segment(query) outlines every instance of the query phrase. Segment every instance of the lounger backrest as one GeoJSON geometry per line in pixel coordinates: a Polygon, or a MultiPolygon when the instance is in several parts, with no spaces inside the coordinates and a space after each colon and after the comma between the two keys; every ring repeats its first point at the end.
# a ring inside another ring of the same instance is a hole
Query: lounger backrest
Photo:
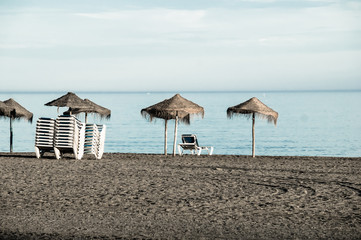
{"type": "Polygon", "coordinates": [[[198,141],[196,135],[192,134],[184,134],[183,133],[182,138],[183,143],[195,143],[196,146],[198,146],[198,141]]]}

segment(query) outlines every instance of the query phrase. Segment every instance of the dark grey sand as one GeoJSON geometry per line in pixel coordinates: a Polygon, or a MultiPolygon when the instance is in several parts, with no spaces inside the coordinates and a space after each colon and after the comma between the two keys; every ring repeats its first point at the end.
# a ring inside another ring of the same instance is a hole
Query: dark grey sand
{"type": "Polygon", "coordinates": [[[0,176],[1,180],[0,211],[0,238],[5,239],[198,239],[361,239],[361,158],[281,157],[259,157],[253,158],[245,156],[171,156],[136,154],[105,154],[102,160],[94,160],[90,155],[81,160],[74,160],[71,155],[66,155],[64,159],[56,160],[50,152],[42,159],[36,159],[34,153],[20,153],[14,154],[0,153],[0,176]]]}

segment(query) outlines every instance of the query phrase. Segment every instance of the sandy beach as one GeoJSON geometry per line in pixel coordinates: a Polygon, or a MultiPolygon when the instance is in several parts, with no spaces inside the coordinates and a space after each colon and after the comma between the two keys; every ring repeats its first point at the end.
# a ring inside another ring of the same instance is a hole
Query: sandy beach
{"type": "Polygon", "coordinates": [[[101,160],[96,160],[91,156],[87,156],[81,160],[74,160],[72,155],[66,155],[62,160],[56,160],[53,154],[48,153],[41,159],[36,159],[34,153],[0,153],[0,176],[1,180],[0,201],[0,239],[361,239],[361,158],[301,157],[256,157],[227,155],[199,156],[188,155],[175,157],[159,155],[106,153],[101,160]]]}

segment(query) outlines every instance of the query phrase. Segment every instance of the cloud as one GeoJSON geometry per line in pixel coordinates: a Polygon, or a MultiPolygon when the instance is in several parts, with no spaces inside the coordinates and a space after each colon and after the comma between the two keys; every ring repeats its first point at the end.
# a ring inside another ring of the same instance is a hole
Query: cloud
{"type": "Polygon", "coordinates": [[[113,12],[86,13],[76,13],[73,15],[77,16],[96,19],[105,20],[114,20],[119,22],[126,21],[126,24],[131,24],[136,26],[134,27],[141,27],[138,25],[136,24],[142,23],[142,24],[146,23],[147,26],[152,25],[156,27],[164,27],[172,25],[173,29],[180,28],[196,28],[202,26],[202,20],[206,14],[206,10],[187,10],[165,9],[145,9],[143,10],[128,10],[113,12]]]}
{"type": "Polygon", "coordinates": [[[75,13],[74,15],[83,17],[99,19],[116,20],[126,19],[126,15],[119,12],[104,12],[102,13],[75,13]]]}
{"type": "MultiPolygon", "coordinates": [[[[70,83],[79,79],[78,85],[82,86],[84,82],[102,79],[105,88],[124,87],[117,83],[122,80],[131,81],[123,86],[136,91],[139,86],[145,88],[165,86],[163,90],[171,87],[168,80],[172,79],[176,82],[173,86],[181,89],[184,81],[190,86],[192,82],[197,81],[216,90],[223,86],[219,78],[231,89],[241,88],[239,79],[248,79],[247,87],[255,89],[257,84],[261,86],[284,86],[291,77],[300,87],[305,78],[319,81],[319,86],[331,79],[340,79],[345,76],[355,80],[360,74],[358,63],[361,59],[361,26],[359,22],[361,15],[361,8],[351,8],[356,2],[326,1],[296,1],[302,3],[302,7],[282,7],[287,1],[230,1],[220,7],[194,8],[190,9],[158,7],[114,8],[110,10],[103,7],[89,9],[53,10],[37,8],[33,11],[18,10],[4,14],[0,12],[0,61],[0,70],[3,76],[17,84],[28,76],[40,83],[46,82],[50,78],[70,83]],[[233,4],[250,4],[253,6],[229,8],[233,4]],[[271,78],[274,84],[267,84],[271,78]]],[[[307,80],[310,87],[313,83],[307,80]]]]}
{"type": "MultiPolygon", "coordinates": [[[[6,36],[0,39],[1,48],[38,48],[42,46],[53,47],[119,47],[140,46],[157,48],[161,46],[168,47],[188,47],[192,52],[194,48],[214,47],[237,48],[260,46],[279,46],[283,44],[296,47],[317,44],[324,38],[332,44],[332,35],[336,36],[351,31],[361,31],[358,21],[361,17],[360,10],[345,9],[338,6],[332,5],[326,7],[290,9],[286,11],[276,8],[267,9],[241,8],[228,9],[224,8],[214,8],[193,10],[158,8],[89,12],[53,11],[49,13],[47,9],[42,12],[37,7],[35,13],[30,12],[13,15],[0,16],[0,21],[6,23],[0,30],[0,36],[6,36]],[[317,38],[315,42],[311,41],[317,38]]],[[[279,4],[283,1],[271,1],[279,4]]]]}

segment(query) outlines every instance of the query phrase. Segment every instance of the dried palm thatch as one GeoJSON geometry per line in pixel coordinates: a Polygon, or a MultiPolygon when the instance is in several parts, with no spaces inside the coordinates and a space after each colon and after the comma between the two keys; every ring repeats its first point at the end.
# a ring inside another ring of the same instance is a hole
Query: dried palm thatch
{"type": "Polygon", "coordinates": [[[156,104],[143,109],[141,111],[142,116],[150,121],[151,121],[155,118],[160,118],[165,120],[165,143],[164,152],[167,156],[167,121],[175,118],[175,130],[173,148],[173,155],[175,155],[178,120],[186,124],[190,124],[190,116],[193,114],[200,115],[204,118],[204,108],[184,98],[179,94],[177,94],[170,98],[156,104]]]}
{"type": "Polygon", "coordinates": [[[0,103],[0,112],[1,116],[10,118],[10,152],[14,151],[13,150],[13,132],[12,121],[15,119],[25,119],[29,121],[30,122],[32,122],[33,116],[33,114],[19,104],[14,99],[10,98],[2,103],[1,105],[0,103]]]}
{"type": "Polygon", "coordinates": [[[255,157],[255,134],[254,130],[255,124],[255,116],[262,118],[267,118],[268,122],[272,122],[276,125],[278,117],[278,113],[264,104],[258,99],[255,96],[247,101],[235,106],[227,108],[227,114],[228,118],[232,118],[235,115],[241,115],[245,116],[249,118],[252,116],[252,156],[255,157]]]}
{"type": "Polygon", "coordinates": [[[29,121],[30,122],[32,122],[33,116],[33,114],[23,107],[13,99],[11,98],[5,101],[4,102],[4,103],[11,111],[4,115],[13,119],[25,119],[29,121]]]}
{"type": "Polygon", "coordinates": [[[111,116],[111,110],[110,110],[95,103],[88,99],[85,99],[81,101],[83,101],[83,105],[82,107],[70,108],[65,113],[65,114],[69,114],[71,113],[77,115],[83,113],[85,113],[85,119],[87,119],[87,114],[90,113],[96,114],[103,118],[109,119],[111,116]]]}
{"type": "Polygon", "coordinates": [[[111,111],[108,109],[96,104],[88,99],[82,99],[75,94],[71,92],[68,92],[68,93],[52,101],[45,104],[47,106],[67,107],[69,107],[69,109],[63,114],[73,114],[77,115],[81,113],[85,113],[85,122],[87,122],[87,114],[89,113],[93,113],[98,115],[103,118],[104,117],[108,119],[109,119],[111,115],[111,111]]]}
{"type": "Polygon", "coordinates": [[[80,98],[75,94],[71,92],[68,92],[68,93],[56,99],[45,104],[47,106],[67,107],[74,108],[80,107],[84,106],[83,100],[80,98]]]}
{"type": "Polygon", "coordinates": [[[249,118],[254,114],[258,117],[263,118],[267,118],[268,122],[272,122],[276,125],[278,117],[278,113],[261,102],[258,98],[254,97],[247,101],[235,106],[227,108],[227,115],[230,119],[231,118],[235,115],[243,115],[249,118]]]}
{"type": "Polygon", "coordinates": [[[142,116],[150,121],[151,121],[155,118],[159,118],[167,120],[174,119],[178,116],[178,119],[182,122],[186,124],[190,124],[190,115],[193,114],[200,115],[204,118],[204,109],[200,106],[195,103],[184,98],[179,94],[177,94],[170,98],[156,104],[143,109],[141,111],[142,116]]]}
{"type": "Polygon", "coordinates": [[[5,117],[9,115],[11,114],[9,113],[13,110],[6,105],[6,104],[1,101],[0,102],[0,117],[5,117]]]}

